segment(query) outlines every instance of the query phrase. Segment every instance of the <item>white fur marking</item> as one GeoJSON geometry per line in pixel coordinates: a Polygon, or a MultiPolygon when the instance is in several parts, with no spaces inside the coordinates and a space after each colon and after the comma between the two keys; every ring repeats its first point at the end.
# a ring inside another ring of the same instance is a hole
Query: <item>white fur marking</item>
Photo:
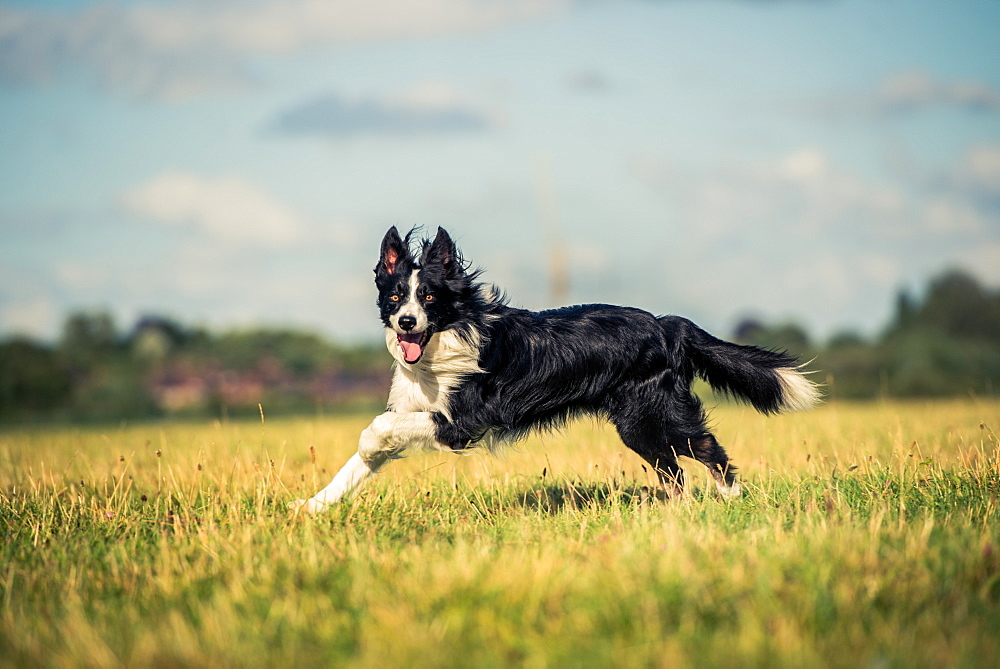
{"type": "Polygon", "coordinates": [[[413,316],[416,320],[416,324],[412,331],[417,333],[425,331],[428,326],[428,322],[427,315],[421,303],[417,298],[417,291],[419,287],[419,278],[420,270],[413,271],[409,279],[409,287],[406,302],[401,306],[399,310],[389,318],[390,323],[397,334],[405,331],[399,327],[399,318],[405,316],[413,316]]]}
{"type": "Polygon", "coordinates": [[[796,368],[780,368],[775,370],[778,376],[778,380],[782,390],[781,403],[781,409],[791,411],[807,410],[819,403],[820,399],[819,387],[796,368]]]}
{"type": "Polygon", "coordinates": [[[722,497],[729,499],[734,499],[740,497],[742,492],[740,481],[734,481],[732,485],[727,485],[717,482],[716,483],[719,492],[722,497]]]}
{"type": "Polygon", "coordinates": [[[307,500],[297,500],[290,505],[295,509],[304,511],[308,513],[316,513],[324,510],[329,506],[338,502],[365,480],[378,471],[390,458],[386,457],[369,462],[365,461],[357,452],[348,461],[335,476],[330,483],[312,498],[307,500]]]}
{"type": "Polygon", "coordinates": [[[402,413],[391,411],[378,415],[363,432],[359,441],[358,452],[365,461],[376,459],[382,454],[387,454],[394,458],[408,448],[417,448],[434,449],[438,446],[435,438],[436,428],[430,412],[414,412],[402,413]]]}
{"type": "Polygon", "coordinates": [[[478,364],[480,347],[478,335],[474,334],[468,339],[451,329],[432,335],[420,360],[413,364],[406,363],[397,342],[395,331],[386,329],[386,346],[397,362],[387,404],[394,412],[441,412],[451,421],[447,400],[449,394],[466,376],[483,372],[478,364]]]}
{"type": "Polygon", "coordinates": [[[424,412],[401,413],[387,412],[376,417],[362,433],[359,441],[358,452],[350,458],[328,485],[309,500],[297,500],[290,505],[295,509],[311,513],[317,513],[340,501],[371,476],[376,473],[392,459],[397,457],[408,448],[418,448],[448,450],[436,442],[436,427],[430,413],[424,412]]]}

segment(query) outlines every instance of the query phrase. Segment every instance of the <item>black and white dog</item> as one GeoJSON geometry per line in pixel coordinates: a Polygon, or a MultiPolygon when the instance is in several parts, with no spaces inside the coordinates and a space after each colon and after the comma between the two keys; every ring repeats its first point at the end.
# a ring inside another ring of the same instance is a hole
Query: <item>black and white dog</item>
{"type": "Polygon", "coordinates": [[[680,494],[684,480],[676,456],[688,456],[706,465],[723,495],[736,496],[741,489],[725,451],[707,427],[701,401],[690,391],[695,374],[705,379],[713,388],[747,402],[764,414],[810,408],[820,399],[817,387],[803,375],[795,358],[787,354],[719,340],[686,319],[674,316],[656,317],[640,309],[594,304],[537,312],[509,307],[496,289],[477,282],[478,271],[471,271],[446,231],[439,227],[435,240],[422,240],[418,255],[411,252],[411,232],[403,240],[393,226],[383,238],[375,279],[387,346],[396,361],[386,412],[376,417],[360,436],[358,451],[328,485],[309,500],[299,500],[295,505],[313,513],[338,501],[404,451],[413,448],[458,451],[515,440],[535,429],[556,428],[575,416],[589,414],[605,418],[615,426],[624,444],[651,464],[670,493],[680,494]]]}

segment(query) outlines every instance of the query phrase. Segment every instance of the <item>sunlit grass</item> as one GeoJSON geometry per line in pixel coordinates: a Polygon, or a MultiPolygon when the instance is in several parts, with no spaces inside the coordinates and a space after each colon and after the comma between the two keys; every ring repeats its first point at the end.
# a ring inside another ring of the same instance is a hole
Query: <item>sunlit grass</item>
{"type": "Polygon", "coordinates": [[[314,493],[352,453],[366,418],[13,430],[0,433],[0,651],[4,663],[26,666],[208,665],[501,666],[979,666],[1000,655],[1000,452],[995,431],[1000,423],[1000,403],[968,402],[826,406],[810,413],[766,419],[740,407],[721,407],[713,413],[718,436],[742,471],[746,494],[734,501],[720,499],[701,465],[687,461],[689,496],[669,503],[655,501],[652,476],[607,426],[583,421],[563,433],[530,439],[501,456],[416,455],[395,463],[350,501],[319,517],[293,517],[285,502],[314,493]]]}

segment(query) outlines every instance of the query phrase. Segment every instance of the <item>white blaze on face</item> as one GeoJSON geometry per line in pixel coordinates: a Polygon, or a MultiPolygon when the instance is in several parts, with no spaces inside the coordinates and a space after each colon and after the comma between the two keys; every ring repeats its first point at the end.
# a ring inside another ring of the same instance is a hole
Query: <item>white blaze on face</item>
{"type": "Polygon", "coordinates": [[[417,292],[419,285],[419,270],[415,270],[410,277],[406,300],[399,310],[389,318],[390,324],[396,333],[398,342],[403,351],[405,361],[409,363],[417,362],[423,352],[423,348],[426,343],[423,339],[428,326],[427,315],[417,297],[417,292]],[[411,315],[416,321],[415,327],[405,332],[399,325],[399,318],[411,315]]]}
{"type": "Polygon", "coordinates": [[[427,315],[417,297],[417,292],[419,285],[419,275],[420,271],[416,270],[411,274],[408,287],[408,293],[403,304],[396,313],[390,317],[390,323],[397,333],[404,332],[399,326],[399,318],[406,316],[410,316],[416,319],[416,325],[410,332],[423,332],[427,326],[427,315]]]}

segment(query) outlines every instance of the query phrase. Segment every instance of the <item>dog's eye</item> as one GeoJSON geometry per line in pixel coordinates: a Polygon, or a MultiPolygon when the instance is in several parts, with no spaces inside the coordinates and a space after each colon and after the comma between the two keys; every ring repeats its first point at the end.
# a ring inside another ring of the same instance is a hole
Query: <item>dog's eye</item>
{"type": "Polygon", "coordinates": [[[425,302],[431,302],[435,300],[435,299],[434,295],[430,294],[426,294],[424,298],[425,302]]]}
{"type": "Polygon", "coordinates": [[[395,302],[399,302],[401,298],[400,297],[400,296],[396,294],[393,294],[389,296],[390,301],[395,302]]]}

